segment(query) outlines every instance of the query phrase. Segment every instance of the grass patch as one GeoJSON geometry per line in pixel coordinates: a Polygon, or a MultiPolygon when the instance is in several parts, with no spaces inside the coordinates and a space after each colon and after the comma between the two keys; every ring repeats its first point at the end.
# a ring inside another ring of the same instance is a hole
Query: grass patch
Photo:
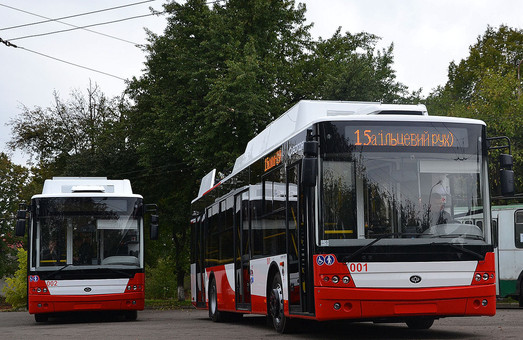
{"type": "Polygon", "coordinates": [[[179,301],[174,299],[145,299],[145,309],[166,310],[179,309],[192,308],[191,301],[187,300],[183,301],[179,301]]]}

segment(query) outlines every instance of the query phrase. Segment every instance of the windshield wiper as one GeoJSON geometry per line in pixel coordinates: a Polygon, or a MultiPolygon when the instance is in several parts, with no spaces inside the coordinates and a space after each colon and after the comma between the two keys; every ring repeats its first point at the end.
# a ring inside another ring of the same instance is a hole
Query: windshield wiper
{"type": "Polygon", "coordinates": [[[58,269],[52,272],[49,276],[49,278],[53,277],[58,273],[68,267],[72,265],[71,264],[67,264],[58,269]]]}
{"type": "Polygon", "coordinates": [[[430,243],[430,245],[445,245],[460,251],[462,251],[477,258],[479,260],[484,260],[484,255],[483,255],[472,250],[466,248],[462,246],[459,246],[453,243],[442,243],[432,242],[434,243],[430,243]]]}
{"type": "Polygon", "coordinates": [[[344,257],[341,262],[351,262],[349,261],[362,253],[371,247],[376,243],[384,238],[386,238],[392,236],[398,236],[413,235],[418,236],[422,234],[416,233],[386,233],[388,234],[383,234],[364,246],[353,253],[344,257]]]}
{"type": "Polygon", "coordinates": [[[432,237],[437,238],[457,238],[462,237],[468,239],[479,240],[483,240],[483,237],[479,235],[469,234],[461,234],[456,233],[452,234],[447,234],[435,235],[432,237]]]}

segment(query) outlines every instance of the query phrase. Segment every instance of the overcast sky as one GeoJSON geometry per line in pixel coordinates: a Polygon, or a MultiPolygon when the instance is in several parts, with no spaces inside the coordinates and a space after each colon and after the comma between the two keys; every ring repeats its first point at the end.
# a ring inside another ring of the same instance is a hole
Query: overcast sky
{"type": "MultiPolygon", "coordinates": [[[[58,18],[141,2],[145,3],[128,7],[61,20],[73,25],[82,26],[112,21],[149,14],[149,6],[161,11],[163,1],[123,0],[23,0],[0,0],[0,38],[10,41],[21,48],[8,47],[0,43],[0,151],[8,152],[4,144],[10,139],[10,128],[5,126],[8,121],[20,113],[22,105],[32,108],[36,106],[47,107],[53,104],[53,91],[57,91],[63,99],[67,99],[72,89],[87,89],[90,80],[98,84],[103,92],[110,97],[121,94],[125,87],[124,80],[141,74],[145,57],[142,51],[133,44],[145,44],[145,27],[156,33],[162,33],[166,23],[163,17],[149,16],[88,28],[111,37],[80,30],[35,37],[28,36],[72,28],[63,24],[54,22],[9,29],[5,28],[46,20],[33,14],[49,18],[58,18]],[[51,57],[109,74],[102,74],[55,60],[51,57]]],[[[520,0],[353,0],[296,0],[307,5],[306,19],[314,24],[312,31],[314,37],[330,38],[340,25],[343,32],[348,31],[352,33],[367,32],[382,37],[378,47],[384,48],[394,43],[394,66],[398,80],[413,90],[423,88],[423,95],[428,94],[433,88],[446,82],[448,65],[452,60],[457,62],[467,57],[469,48],[486,29],[488,25],[496,27],[502,24],[521,30],[523,5],[520,0]]],[[[14,154],[13,161],[24,164],[24,156],[14,154]]]]}

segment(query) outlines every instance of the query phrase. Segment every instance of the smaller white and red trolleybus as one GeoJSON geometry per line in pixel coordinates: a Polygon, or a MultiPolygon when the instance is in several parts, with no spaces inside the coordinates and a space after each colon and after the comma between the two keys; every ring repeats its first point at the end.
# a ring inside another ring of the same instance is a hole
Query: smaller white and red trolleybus
{"type": "MultiPolygon", "coordinates": [[[[272,123],[249,142],[244,153],[238,158],[230,175],[215,183],[213,171],[203,178],[198,196],[192,203],[191,295],[194,306],[208,309],[211,320],[217,321],[249,313],[268,315],[277,331],[285,332],[295,319],[336,320],[400,321],[412,328],[429,328],[435,319],[453,316],[494,315],[496,308],[495,265],[491,231],[487,166],[487,141],[484,123],[478,120],[429,116],[424,105],[388,105],[377,103],[315,101],[301,101],[272,123]],[[480,224],[468,217],[480,210],[485,211],[480,224]]],[[[512,171],[506,168],[505,181],[510,183],[512,171]]]]}
{"type": "MultiPolygon", "coordinates": [[[[128,320],[136,320],[137,311],[144,309],[144,246],[143,217],[146,210],[141,195],[133,194],[129,180],[110,180],[106,178],[56,177],[45,181],[42,193],[32,196],[30,207],[22,207],[18,214],[16,233],[20,236],[24,236],[27,223],[25,219],[29,218],[28,239],[28,311],[35,316],[37,322],[46,321],[49,316],[62,312],[87,311],[121,311],[128,320]]],[[[151,238],[156,240],[158,233],[158,217],[154,214],[151,218],[151,238]]]]}

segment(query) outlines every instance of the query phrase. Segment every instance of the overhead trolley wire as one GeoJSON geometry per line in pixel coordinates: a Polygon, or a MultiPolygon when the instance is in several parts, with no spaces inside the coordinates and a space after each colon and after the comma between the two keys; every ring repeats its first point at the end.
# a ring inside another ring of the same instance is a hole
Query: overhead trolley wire
{"type": "MultiPolygon", "coordinates": [[[[105,22],[94,24],[83,26],[75,26],[74,28],[62,30],[43,33],[25,36],[9,39],[9,41],[19,40],[28,38],[37,37],[54,34],[83,29],[90,27],[98,26],[115,23],[130,20],[149,16],[156,15],[158,15],[155,13],[150,13],[148,14],[131,17],[116,20],[105,22]]],[[[137,45],[136,42],[135,45],[137,45]]]]}
{"type": "Polygon", "coordinates": [[[106,72],[101,71],[88,67],[74,63],[70,62],[42,53],[10,43],[10,41],[5,40],[1,38],[0,39],[0,43],[2,43],[8,47],[11,47],[16,48],[30,52],[57,61],[74,66],[94,72],[115,78],[124,81],[126,81],[126,79],[106,72]]]}
{"type": "Polygon", "coordinates": [[[23,12],[27,14],[38,16],[48,20],[19,25],[10,27],[0,28],[0,31],[7,30],[24,27],[41,24],[51,22],[57,22],[67,24],[59,21],[60,20],[89,15],[122,8],[133,6],[145,3],[157,1],[158,0],[145,0],[147,1],[142,1],[125,5],[118,6],[99,10],[88,12],[57,18],[49,18],[16,8],[7,5],[1,4],[0,5],[1,6],[15,10],[23,12]]]}
{"type": "MultiPolygon", "coordinates": [[[[106,24],[108,23],[104,23],[98,24],[81,27],[61,21],[60,20],[61,18],[54,19],[10,6],[6,5],[0,3],[0,7],[1,6],[35,16],[42,18],[47,19],[47,21],[43,21],[38,23],[50,22],[54,21],[74,28],[75,29],[82,29],[86,31],[131,44],[135,45],[139,45],[138,43],[121,38],[116,37],[111,35],[88,29],[87,27],[93,27],[93,26],[106,24]]],[[[91,12],[85,13],[69,16],[70,17],[75,17],[99,12],[106,11],[133,5],[140,4],[148,2],[156,1],[158,0],[148,0],[132,4],[115,7],[91,12]]],[[[12,39],[7,39],[9,40],[22,39],[35,36],[39,36],[62,32],[62,30],[57,32],[51,32],[38,35],[29,36],[12,39]]],[[[0,28],[0,30],[8,30],[13,28],[25,26],[30,24],[15,26],[12,27],[0,28]]],[[[63,32],[70,31],[74,29],[64,30],[63,32]]],[[[120,20],[120,21],[129,20],[129,18],[120,20]]],[[[148,15],[162,14],[160,13],[156,13],[154,14],[150,14],[148,15]]]]}

